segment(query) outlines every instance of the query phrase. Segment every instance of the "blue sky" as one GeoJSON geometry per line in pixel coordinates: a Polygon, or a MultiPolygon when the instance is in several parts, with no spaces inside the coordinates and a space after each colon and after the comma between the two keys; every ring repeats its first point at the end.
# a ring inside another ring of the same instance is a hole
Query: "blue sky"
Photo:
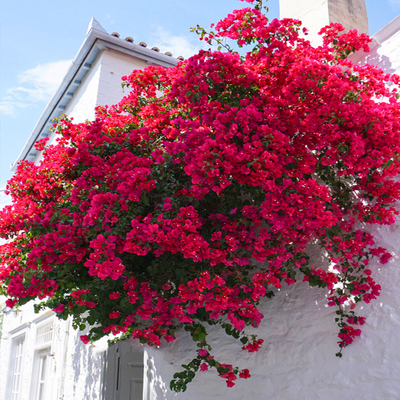
{"type": "MultiPolygon", "coordinates": [[[[84,1],[70,0],[66,2],[18,0],[0,0],[0,190],[5,188],[6,182],[11,176],[9,166],[18,156],[46,105],[54,93],[68,65],[78,51],[84,39],[88,25],[92,17],[96,18],[109,33],[119,32],[121,37],[132,36],[136,43],[144,41],[150,46],[158,46],[162,52],[171,51],[174,56],[182,55],[186,57],[200,48],[201,44],[195,34],[189,32],[191,26],[198,24],[207,28],[212,22],[216,22],[235,8],[239,8],[245,5],[237,0],[154,0],[147,2],[140,0],[123,1],[119,0],[108,0],[84,1]]],[[[370,35],[375,33],[400,13],[400,0],[366,0],[369,19],[370,35]]],[[[278,0],[269,0],[270,18],[278,17],[278,0]]],[[[0,191],[0,205],[6,201],[4,194],[0,191]]]]}

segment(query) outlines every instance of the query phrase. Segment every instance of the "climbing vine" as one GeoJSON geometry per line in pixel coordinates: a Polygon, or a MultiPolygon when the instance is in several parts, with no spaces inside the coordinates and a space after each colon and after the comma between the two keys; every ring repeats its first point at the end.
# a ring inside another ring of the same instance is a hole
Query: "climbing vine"
{"type": "Polygon", "coordinates": [[[53,125],[57,140],[50,144],[44,138],[35,145],[44,155],[39,164],[23,161],[7,186],[14,203],[0,211],[0,236],[9,240],[0,247],[0,281],[9,307],[39,298],[36,308],[51,307],[62,320],[72,315],[76,329],[90,328],[89,333],[80,337],[86,343],[111,334],[123,338],[132,337],[153,346],[174,340],[177,329],[186,329],[199,348],[192,361],[173,377],[172,390],[183,391],[198,371],[214,368],[230,388],[237,378],[250,378],[250,370],[216,360],[207,339],[207,326],[218,325],[229,335],[237,338],[245,351],[257,352],[264,340],[246,333],[246,326],[258,327],[263,316],[258,307],[260,299],[273,296],[273,289],[301,280],[326,289],[328,305],[336,309],[339,353],[359,335],[364,318],[356,313],[356,303],[369,302],[378,296],[381,288],[373,279],[376,259],[385,264],[392,256],[376,244],[368,228],[372,224],[393,224],[396,216],[395,202],[400,198],[399,183],[393,179],[400,171],[400,112],[397,76],[390,76],[373,66],[355,66],[347,57],[355,51],[368,51],[369,37],[333,24],[321,30],[324,45],[314,48],[303,36],[300,21],[289,19],[268,21],[259,0],[253,6],[234,11],[209,31],[195,27],[203,40],[220,44],[218,50],[203,51],[169,69],[151,66],[122,78],[130,93],[116,106],[97,108],[94,122],[76,123],[64,116],[53,125]],[[328,270],[310,260],[308,245],[319,246],[321,253],[331,261],[328,270]],[[243,56],[225,44],[228,38],[247,51],[243,56]]]}

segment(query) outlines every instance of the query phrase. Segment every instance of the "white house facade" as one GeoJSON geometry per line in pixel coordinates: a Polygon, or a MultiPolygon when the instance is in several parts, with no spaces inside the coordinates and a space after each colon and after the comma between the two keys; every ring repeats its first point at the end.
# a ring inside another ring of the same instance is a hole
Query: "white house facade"
{"type": "MultiPolygon", "coordinates": [[[[177,341],[159,347],[143,347],[133,342],[121,342],[109,347],[104,339],[90,346],[82,344],[70,321],[59,321],[51,311],[34,314],[31,304],[15,310],[5,309],[2,340],[0,350],[0,400],[165,400],[169,399],[194,400],[218,399],[235,400],[332,400],[340,399],[371,400],[400,400],[400,262],[399,257],[400,223],[389,226],[376,228],[374,232],[378,242],[394,255],[392,261],[378,270],[375,276],[383,290],[378,300],[364,307],[362,314],[367,317],[361,337],[345,350],[342,358],[334,357],[337,350],[337,331],[332,310],[326,304],[325,292],[301,282],[277,292],[274,298],[261,304],[261,310],[265,317],[255,332],[266,341],[257,354],[241,351],[236,340],[232,340],[213,326],[210,330],[210,340],[215,356],[231,364],[250,369],[251,379],[240,379],[233,388],[227,388],[223,380],[213,371],[200,372],[184,393],[174,393],[169,390],[169,382],[182,363],[189,362],[196,347],[185,332],[178,333],[177,341]]],[[[46,109],[18,159],[38,160],[41,155],[34,151],[33,142],[47,135],[52,118],[65,112],[77,122],[93,118],[95,105],[113,104],[119,101],[123,95],[119,77],[149,64],[172,66],[179,60],[158,52],[106,33],[97,22],[93,19],[84,43],[58,91],[46,109]]],[[[368,29],[364,0],[323,0],[319,2],[310,1],[280,0],[282,16],[301,18],[301,14],[308,15],[306,25],[320,26],[329,22],[343,22],[349,28],[368,29]]],[[[375,64],[389,73],[400,73],[400,16],[374,35],[370,53],[358,53],[352,59],[357,62],[375,64]]]]}
{"type": "MultiPolygon", "coordinates": [[[[16,309],[4,309],[3,332],[0,349],[0,400],[56,400],[100,399],[120,400],[125,399],[140,400],[147,395],[144,389],[144,351],[125,343],[118,343],[109,348],[106,340],[100,341],[94,345],[85,346],[78,337],[83,333],[73,329],[71,320],[63,321],[56,318],[54,312],[48,311],[35,314],[31,303],[16,309]]],[[[121,85],[121,77],[130,73],[135,69],[142,69],[149,65],[174,66],[179,60],[168,54],[161,54],[157,48],[149,49],[145,43],[134,44],[132,38],[121,39],[117,33],[109,35],[94,18],[89,26],[85,40],[58,90],[44,111],[13,167],[14,171],[18,161],[25,159],[35,162],[39,162],[41,154],[35,150],[34,144],[36,140],[49,136],[53,119],[62,114],[66,114],[77,122],[94,119],[94,108],[99,105],[110,105],[119,102],[125,93],[121,85]]],[[[55,138],[50,136],[50,142],[55,138]]]]}

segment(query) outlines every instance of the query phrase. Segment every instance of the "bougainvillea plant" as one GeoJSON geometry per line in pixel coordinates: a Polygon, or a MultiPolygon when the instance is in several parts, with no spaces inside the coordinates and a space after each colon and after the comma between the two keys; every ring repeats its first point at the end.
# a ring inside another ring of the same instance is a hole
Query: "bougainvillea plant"
{"type": "Polygon", "coordinates": [[[393,204],[400,198],[400,185],[392,178],[400,173],[400,108],[397,76],[389,76],[372,65],[356,66],[347,58],[353,51],[368,51],[368,36],[351,31],[343,35],[341,25],[333,24],[321,30],[323,45],[315,48],[303,37],[300,21],[290,19],[268,22],[259,0],[250,7],[234,11],[210,32],[195,27],[204,41],[222,44],[229,38],[248,51],[243,55],[224,45],[226,50],[202,51],[171,69],[151,66],[123,78],[130,92],[118,105],[98,108],[95,122],[77,124],[63,116],[54,126],[58,139],[49,146],[43,138],[36,146],[44,155],[38,165],[23,160],[7,186],[14,202],[1,212],[0,233],[8,242],[1,247],[0,280],[9,307],[35,299],[43,300],[37,307],[51,307],[63,320],[72,315],[76,328],[91,328],[81,338],[85,343],[113,333],[120,338],[132,337],[150,345],[173,341],[179,328],[187,330],[199,348],[192,361],[175,375],[170,388],[183,391],[198,371],[214,367],[230,388],[237,378],[250,378],[249,371],[215,359],[207,339],[207,325],[219,325],[229,335],[239,339],[244,350],[256,352],[264,340],[246,333],[246,326],[258,327],[263,316],[258,307],[260,299],[272,296],[274,289],[299,280],[327,289],[328,305],[336,308],[340,352],[358,336],[364,319],[353,311],[356,304],[377,298],[381,287],[373,280],[373,256],[385,264],[392,255],[376,245],[367,228],[372,224],[393,224],[397,212],[393,204]],[[309,259],[308,247],[312,242],[331,263],[327,269],[309,259]]]}

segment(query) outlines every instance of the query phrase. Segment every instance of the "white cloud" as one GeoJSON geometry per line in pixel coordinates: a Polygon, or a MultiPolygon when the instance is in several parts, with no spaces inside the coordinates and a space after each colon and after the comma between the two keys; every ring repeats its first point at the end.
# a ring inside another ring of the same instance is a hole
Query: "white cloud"
{"type": "Polygon", "coordinates": [[[0,114],[11,115],[15,114],[15,110],[18,108],[25,107],[26,105],[14,100],[13,98],[10,98],[10,96],[7,96],[0,100],[0,114]]]}
{"type": "Polygon", "coordinates": [[[196,35],[192,33],[193,39],[189,40],[186,36],[175,36],[170,33],[161,27],[158,27],[152,36],[156,47],[160,48],[160,51],[164,53],[168,51],[172,53],[174,57],[183,56],[184,58],[188,58],[196,53],[202,48],[204,48],[196,35]]]}
{"type": "Polygon", "coordinates": [[[69,60],[61,60],[54,62],[40,64],[35,68],[24,71],[18,75],[18,81],[19,85],[8,89],[5,96],[0,99],[0,113],[13,116],[18,108],[25,107],[36,102],[47,102],[56,91],[66,73],[71,61],[69,60]]]}

